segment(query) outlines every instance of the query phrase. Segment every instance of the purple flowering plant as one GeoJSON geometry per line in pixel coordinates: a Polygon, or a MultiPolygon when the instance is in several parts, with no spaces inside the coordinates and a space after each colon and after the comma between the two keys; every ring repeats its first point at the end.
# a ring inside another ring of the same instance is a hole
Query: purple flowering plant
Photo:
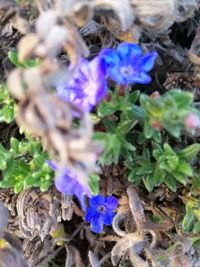
{"type": "MultiPolygon", "coordinates": [[[[10,61],[20,69],[13,70],[8,77],[7,84],[0,86],[0,111],[1,133],[6,136],[1,138],[4,145],[0,144],[0,188],[13,188],[16,195],[24,189],[31,188],[16,198],[10,190],[3,190],[0,195],[3,201],[7,201],[7,196],[17,201],[17,215],[20,215],[19,206],[27,219],[28,232],[23,226],[23,220],[19,220],[19,229],[25,245],[28,236],[34,235],[37,239],[51,238],[52,244],[65,247],[68,235],[73,243],[66,247],[67,261],[72,253],[80,263],[93,265],[105,262],[109,265],[134,264],[138,260],[142,265],[161,266],[156,261],[164,262],[170,267],[175,258],[174,250],[167,258],[151,255],[152,243],[145,239],[142,227],[146,219],[155,215],[154,211],[146,212],[146,199],[154,198],[151,202],[156,201],[156,207],[160,205],[170,209],[172,202],[178,201],[173,210],[180,210],[181,214],[176,214],[177,222],[183,229],[175,234],[178,243],[184,237],[195,237],[194,250],[198,241],[196,237],[200,232],[200,202],[198,198],[200,190],[200,171],[198,157],[200,150],[200,114],[199,93],[198,52],[194,49],[198,38],[198,25],[192,23],[192,33],[189,37],[189,43],[177,42],[176,25],[186,27],[189,35],[190,29],[183,20],[177,21],[177,11],[181,11],[181,1],[176,5],[168,4],[170,13],[164,15],[175,20],[169,22],[171,42],[166,42],[167,38],[155,38],[159,50],[161,54],[158,66],[162,72],[162,78],[151,84],[154,65],[158,56],[157,51],[149,51],[145,45],[123,42],[111,48],[105,46],[107,35],[116,43],[120,40],[133,40],[143,32],[143,38],[149,38],[149,46],[153,42],[147,33],[150,27],[156,37],[158,31],[162,34],[162,25],[148,21],[148,15],[145,19],[141,17],[147,7],[149,1],[144,1],[139,12],[131,10],[131,1],[109,1],[109,9],[98,1],[87,1],[92,5],[78,1],[55,1],[46,9],[46,4],[39,5],[40,17],[37,23],[34,11],[34,22],[30,34],[25,35],[17,47],[17,52],[9,52],[10,61]],[[123,238],[117,238],[111,252],[106,251],[112,246],[107,245],[99,251],[88,229],[97,234],[103,233],[107,236],[108,229],[112,236],[120,234],[115,226],[119,217],[121,226],[125,226],[123,238]],[[103,46],[97,55],[91,59],[86,58],[91,46],[95,41],[95,47],[103,46]],[[126,229],[126,218],[137,221],[135,229],[126,229]],[[61,204],[56,198],[56,191],[49,188],[53,183],[64,199],[61,204]],[[69,60],[64,72],[61,56],[62,52],[67,53],[69,60]],[[66,212],[54,212],[55,205],[63,206],[65,201],[66,212]],[[72,16],[84,9],[86,17],[77,19],[72,16]],[[173,73],[171,66],[163,66],[167,62],[181,70],[181,73],[173,73]],[[86,244],[86,250],[78,252],[81,247],[78,243],[81,238],[81,244],[86,244]],[[72,204],[72,197],[78,204],[82,211],[72,204]],[[137,254],[134,249],[139,247],[144,253],[137,254]],[[85,221],[78,226],[78,215],[85,221]],[[175,84],[186,89],[170,88],[175,84]],[[127,211],[123,218],[119,216],[122,210],[127,211]],[[179,45],[178,49],[170,50],[170,46],[179,45]],[[66,219],[72,219],[71,223],[64,224],[66,219]],[[89,254],[89,261],[82,258],[89,254]],[[144,199],[144,192],[148,193],[148,198],[144,199]],[[133,201],[138,210],[134,212],[133,201]],[[102,29],[106,38],[101,38],[102,29]],[[114,30],[118,24],[120,32],[114,30]],[[9,145],[7,138],[12,135],[9,145]],[[161,198],[156,192],[162,192],[161,198]],[[40,187],[41,194],[35,187],[40,187]],[[135,240],[139,233],[141,238],[135,240]],[[103,11],[103,22],[100,16],[103,11]],[[16,128],[15,119],[20,131],[16,128]],[[182,215],[185,205],[185,216],[182,215]],[[108,227],[113,225],[112,232],[108,227]],[[61,225],[56,223],[62,219],[61,225]],[[5,124],[13,121],[12,125],[5,124]],[[89,14],[93,14],[92,21],[89,14]]],[[[157,219],[152,221],[152,226],[159,228],[156,221],[165,221],[166,231],[176,232],[173,221],[161,211],[157,219]]],[[[29,6],[15,4],[15,8],[19,11],[28,10],[29,6]]],[[[64,264],[59,257],[64,255],[63,250],[56,255],[55,263],[64,264]]],[[[190,13],[194,21],[199,17],[195,6],[190,13]]],[[[194,254],[187,259],[195,264],[198,260],[198,255],[194,254]]],[[[7,33],[10,21],[7,19],[1,33],[7,33]]],[[[6,16],[10,6],[0,5],[6,16]]],[[[3,253],[7,246],[0,247],[0,263],[3,253]]],[[[2,77],[7,77],[7,68],[3,68],[2,77]]],[[[50,246],[46,254],[54,254],[50,246]]],[[[37,265],[29,258],[33,266],[37,265]]],[[[193,7],[198,0],[193,0],[193,7]]],[[[18,0],[13,2],[30,2],[18,0]]],[[[22,31],[16,27],[15,32],[22,31]]],[[[168,29],[164,25],[163,32],[168,29]]],[[[169,240],[169,246],[174,244],[169,240]]],[[[159,250],[159,244],[155,244],[159,250]]]]}
{"type": "Polygon", "coordinates": [[[110,226],[112,223],[118,204],[118,199],[113,196],[103,197],[105,196],[100,195],[96,195],[91,198],[89,202],[89,207],[87,210],[85,217],[86,222],[90,223],[91,227],[91,230],[96,233],[101,233],[103,230],[103,226],[104,224],[108,226],[110,226]]]}
{"type": "MultiPolygon", "coordinates": [[[[82,113],[89,112],[107,96],[108,92],[108,85],[107,80],[108,78],[120,85],[124,85],[136,83],[143,84],[150,83],[151,79],[147,73],[152,69],[157,56],[156,52],[150,53],[143,55],[142,50],[138,45],[129,43],[122,43],[115,49],[103,49],[95,58],[90,61],[82,58],[79,63],[72,79],[71,80],[59,85],[56,89],[57,95],[65,101],[76,106],[80,113],[74,113],[74,117],[79,117],[82,113]]],[[[97,233],[101,232],[103,229],[103,224],[110,225],[114,216],[114,211],[117,206],[117,199],[113,197],[108,197],[108,198],[98,195],[90,199],[90,206],[87,211],[85,218],[86,222],[90,222],[92,230],[97,233]]],[[[83,184],[78,174],[66,167],[61,170],[51,162],[47,163],[55,170],[57,174],[55,180],[55,184],[58,190],[64,194],[69,195],[74,195],[78,198],[84,211],[85,209],[84,195],[91,197],[89,186],[89,182],[83,184]]],[[[124,139],[116,137],[112,140],[124,140],[125,147],[132,152],[134,147],[124,139]]],[[[130,98],[132,105],[137,98],[136,96],[134,102],[132,95],[130,98]]],[[[120,147],[111,142],[108,148],[113,146],[120,147]]],[[[113,155],[117,155],[120,153],[115,153],[113,149],[113,155]]],[[[118,104],[122,101],[119,98],[118,104]]],[[[116,111],[115,107],[113,110],[116,111]]]]}

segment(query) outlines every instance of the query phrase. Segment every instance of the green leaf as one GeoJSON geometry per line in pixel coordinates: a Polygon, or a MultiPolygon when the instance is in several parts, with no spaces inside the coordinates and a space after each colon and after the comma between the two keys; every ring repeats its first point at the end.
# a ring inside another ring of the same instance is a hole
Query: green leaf
{"type": "Polygon", "coordinates": [[[2,144],[0,144],[0,170],[5,170],[7,165],[7,161],[9,157],[8,151],[4,148],[2,144]]]}
{"type": "Polygon", "coordinates": [[[15,114],[14,107],[14,103],[10,102],[11,103],[4,104],[2,108],[0,110],[0,121],[8,123],[12,122],[14,119],[15,114]]]}
{"type": "Polygon", "coordinates": [[[199,153],[200,149],[200,144],[196,143],[194,144],[193,144],[189,146],[184,149],[181,150],[177,152],[177,155],[184,160],[188,161],[188,162],[190,161],[199,153]]]}
{"type": "Polygon", "coordinates": [[[11,157],[7,160],[7,164],[5,169],[3,173],[5,179],[10,179],[11,176],[12,178],[14,171],[13,173],[13,169],[15,171],[16,169],[15,168],[16,162],[13,157],[11,157]]]}
{"type": "Polygon", "coordinates": [[[35,167],[33,168],[42,168],[43,164],[44,164],[45,160],[44,156],[40,154],[41,155],[36,154],[36,156],[35,154],[31,162],[29,163],[31,164],[35,167]]]}
{"type": "Polygon", "coordinates": [[[152,175],[148,174],[150,175],[145,175],[147,176],[143,178],[143,181],[147,190],[149,191],[147,192],[151,192],[153,189],[155,185],[154,182],[152,175]]]}
{"type": "Polygon", "coordinates": [[[104,141],[105,144],[103,153],[102,154],[99,161],[103,165],[109,165],[113,163],[117,163],[119,159],[120,155],[121,147],[121,143],[120,138],[118,135],[114,134],[104,133],[100,132],[96,133],[98,132],[94,133],[94,139],[97,140],[104,141]]]}
{"type": "Polygon", "coordinates": [[[14,191],[16,194],[21,192],[23,189],[23,183],[21,182],[17,182],[19,183],[15,184],[14,189],[14,191]]]}
{"type": "Polygon", "coordinates": [[[144,163],[141,167],[136,168],[138,169],[136,173],[136,175],[141,175],[153,173],[155,166],[155,164],[150,162],[146,162],[148,163],[144,163]]]}
{"type": "Polygon", "coordinates": [[[159,166],[157,166],[154,172],[153,177],[154,184],[157,186],[161,184],[163,182],[164,182],[166,176],[166,172],[160,169],[159,166]]]}
{"type": "Polygon", "coordinates": [[[177,188],[176,183],[172,176],[168,174],[167,174],[166,178],[164,182],[167,186],[172,192],[176,192],[177,188]]]}
{"type": "Polygon", "coordinates": [[[128,101],[132,104],[133,104],[138,100],[140,93],[140,91],[138,90],[134,90],[136,91],[131,92],[128,97],[128,101]]]}
{"type": "Polygon", "coordinates": [[[34,174],[30,174],[27,176],[26,177],[24,180],[24,186],[25,188],[35,186],[36,182],[38,181],[38,177],[33,173],[34,174]]]}
{"type": "Polygon", "coordinates": [[[90,187],[93,195],[98,195],[99,193],[99,181],[100,179],[98,175],[96,174],[91,174],[90,177],[90,187]]]}
{"type": "Polygon", "coordinates": [[[143,123],[145,119],[145,113],[143,108],[137,105],[133,105],[132,107],[132,111],[135,119],[139,120],[138,121],[143,123]]]}
{"type": "Polygon", "coordinates": [[[195,218],[194,214],[191,208],[187,208],[186,214],[185,215],[182,221],[182,227],[185,232],[189,232],[191,230],[193,222],[195,218]]]}
{"type": "Polygon", "coordinates": [[[148,139],[152,137],[154,133],[155,129],[152,128],[148,122],[145,122],[144,124],[144,128],[143,132],[145,137],[148,139]]]}
{"type": "Polygon", "coordinates": [[[11,149],[13,150],[15,154],[18,154],[19,152],[19,142],[16,138],[12,137],[11,136],[10,143],[11,149]]]}
{"type": "Polygon", "coordinates": [[[195,234],[200,233],[200,221],[199,221],[195,223],[193,229],[193,233],[195,234]]]}
{"type": "Polygon", "coordinates": [[[42,181],[42,183],[40,185],[40,190],[43,192],[47,191],[49,188],[51,184],[51,180],[44,180],[46,181],[42,181]]]}
{"type": "Polygon", "coordinates": [[[139,168],[132,168],[128,176],[128,180],[134,184],[135,185],[139,185],[142,180],[143,176],[141,175],[136,175],[137,169],[139,168]]]}
{"type": "Polygon", "coordinates": [[[195,174],[192,178],[192,189],[200,190],[200,175],[199,174],[195,174]]]}
{"type": "Polygon", "coordinates": [[[193,101],[193,94],[189,92],[187,92],[177,89],[173,90],[170,90],[168,94],[174,98],[172,99],[175,99],[177,105],[177,109],[179,110],[184,109],[191,105],[193,101]]]}
{"type": "Polygon", "coordinates": [[[0,187],[3,188],[9,188],[14,187],[14,186],[16,182],[16,180],[14,176],[10,176],[9,178],[5,179],[4,180],[4,175],[3,178],[2,182],[1,180],[0,183],[0,187]]]}
{"type": "Polygon", "coordinates": [[[115,112],[116,112],[119,107],[116,103],[104,101],[102,101],[99,105],[97,111],[98,116],[102,118],[109,115],[114,113],[115,112]]]}
{"type": "Polygon", "coordinates": [[[19,61],[18,54],[16,51],[9,51],[8,53],[8,57],[11,62],[17,67],[26,68],[31,68],[39,65],[39,59],[29,59],[25,60],[22,62],[19,61]]]}
{"type": "Polygon", "coordinates": [[[187,176],[185,174],[177,172],[173,172],[173,175],[176,179],[178,181],[184,185],[188,184],[187,183],[187,176]]]}
{"type": "Polygon", "coordinates": [[[185,161],[184,160],[180,160],[179,162],[178,169],[177,167],[176,172],[182,173],[188,176],[192,176],[193,172],[192,168],[191,168],[190,164],[189,164],[185,161]]]}

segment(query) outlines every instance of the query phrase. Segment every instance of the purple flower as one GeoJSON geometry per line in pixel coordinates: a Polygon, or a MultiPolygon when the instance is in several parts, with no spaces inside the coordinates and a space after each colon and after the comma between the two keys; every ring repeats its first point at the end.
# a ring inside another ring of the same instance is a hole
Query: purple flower
{"type": "Polygon", "coordinates": [[[92,108],[106,96],[107,90],[107,83],[105,79],[105,62],[101,58],[97,57],[90,61],[90,62],[82,58],[79,63],[78,67],[75,73],[74,77],[70,82],[66,82],[56,88],[57,94],[59,96],[65,101],[74,104],[80,111],[85,112],[91,111],[92,108]]]}
{"type": "Polygon", "coordinates": [[[151,81],[151,77],[146,73],[153,69],[155,60],[157,56],[156,52],[149,53],[144,56],[140,47],[136,44],[127,43],[123,43],[118,46],[116,50],[106,48],[102,50],[99,56],[105,60],[106,66],[106,72],[109,78],[110,78],[119,84],[123,84],[125,85],[131,83],[146,84],[151,81]]]}
{"type": "Polygon", "coordinates": [[[65,195],[75,195],[78,199],[84,212],[86,210],[85,201],[85,195],[86,195],[91,198],[91,195],[89,185],[80,182],[76,173],[71,170],[67,168],[65,168],[59,169],[57,165],[51,161],[47,160],[47,164],[55,171],[56,171],[55,185],[58,190],[59,191],[65,195]]]}
{"type": "Polygon", "coordinates": [[[90,207],[88,209],[85,216],[85,221],[90,222],[91,228],[91,230],[96,233],[99,233],[103,231],[103,224],[107,225],[108,226],[112,224],[112,221],[115,215],[115,211],[117,207],[118,203],[118,200],[114,197],[113,196],[105,197],[101,195],[97,195],[97,196],[92,197],[89,202],[90,207]]]}

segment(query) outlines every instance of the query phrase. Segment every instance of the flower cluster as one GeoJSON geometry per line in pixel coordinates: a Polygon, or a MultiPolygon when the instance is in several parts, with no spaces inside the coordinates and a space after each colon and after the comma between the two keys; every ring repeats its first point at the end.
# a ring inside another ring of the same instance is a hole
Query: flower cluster
{"type": "MultiPolygon", "coordinates": [[[[123,43],[118,46],[116,50],[107,48],[102,50],[99,55],[92,60],[81,59],[74,76],[72,80],[61,85],[56,88],[58,94],[64,101],[72,103],[80,110],[83,112],[88,112],[106,96],[107,92],[107,83],[106,78],[112,79],[114,81],[119,84],[125,85],[135,83],[142,84],[146,84],[151,81],[151,77],[147,74],[153,67],[157,54],[158,53],[154,52],[143,55],[141,48],[137,44],[123,43]]],[[[73,114],[78,116],[81,114],[73,114]]]]}
{"type": "MultiPolygon", "coordinates": [[[[105,98],[108,90],[107,87],[107,79],[110,79],[119,84],[124,85],[136,83],[141,84],[146,84],[151,81],[151,77],[147,74],[153,67],[157,54],[156,52],[150,53],[143,55],[141,48],[137,44],[123,43],[115,49],[106,48],[101,51],[97,57],[90,61],[82,58],[80,60],[72,80],[66,82],[60,85],[56,89],[57,95],[63,100],[76,106],[78,111],[74,112],[74,117],[79,117],[84,113],[90,112],[95,105],[105,98]]],[[[56,175],[55,184],[58,190],[64,194],[69,195],[74,195],[78,198],[82,208],[85,212],[86,208],[84,200],[85,195],[91,197],[90,190],[88,183],[81,180],[80,173],[77,173],[74,169],[68,168],[60,168],[52,162],[48,162],[49,166],[56,171],[56,175]]],[[[111,225],[118,202],[116,198],[111,196],[106,198],[100,195],[91,198],[89,204],[91,204],[86,213],[85,220],[91,224],[91,229],[96,233],[100,233],[103,229],[103,224],[107,225],[111,225]]]]}
{"type": "Polygon", "coordinates": [[[112,221],[115,215],[115,211],[118,205],[118,200],[114,197],[113,196],[105,197],[101,195],[97,195],[97,196],[92,197],[89,202],[90,207],[88,209],[86,213],[85,218],[86,222],[89,222],[91,226],[91,230],[96,233],[99,233],[103,231],[103,224],[107,225],[108,226],[112,224],[112,221]]]}

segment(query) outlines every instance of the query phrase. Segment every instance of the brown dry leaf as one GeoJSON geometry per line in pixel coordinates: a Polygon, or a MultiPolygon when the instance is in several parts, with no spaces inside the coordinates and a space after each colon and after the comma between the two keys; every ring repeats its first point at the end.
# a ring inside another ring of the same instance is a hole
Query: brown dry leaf
{"type": "Polygon", "coordinates": [[[120,260],[127,257],[128,256],[130,256],[130,249],[131,251],[131,257],[134,258],[135,258],[135,262],[140,263],[140,265],[135,265],[135,267],[150,267],[147,265],[142,265],[145,264],[144,260],[143,260],[136,254],[139,253],[143,248],[145,243],[139,232],[134,232],[136,233],[127,234],[125,237],[121,238],[113,248],[111,252],[111,260],[113,265],[115,266],[119,264],[120,260]],[[137,262],[136,260],[137,258],[137,262]]]}
{"type": "Polygon", "coordinates": [[[159,31],[163,31],[171,26],[175,19],[176,11],[176,0],[131,0],[131,3],[133,7],[134,12],[137,16],[143,27],[150,30],[159,31]]]}
{"type": "Polygon", "coordinates": [[[26,189],[19,194],[17,201],[17,209],[19,220],[19,226],[22,237],[32,239],[36,236],[40,236],[43,241],[50,232],[52,227],[53,227],[57,224],[58,218],[60,218],[59,204],[58,201],[53,200],[53,197],[51,193],[41,193],[37,190],[31,189],[26,189]]]}
{"type": "Polygon", "coordinates": [[[32,54],[34,50],[38,44],[39,43],[39,39],[37,35],[33,33],[31,33],[21,39],[18,45],[18,49],[19,53],[18,52],[19,61],[23,61],[32,55],[32,54]]]}
{"type": "Polygon", "coordinates": [[[98,259],[93,252],[89,250],[88,256],[89,258],[90,263],[92,267],[101,267],[101,265],[98,259]]]}
{"type": "Polygon", "coordinates": [[[117,213],[114,218],[112,224],[113,229],[116,234],[123,237],[124,236],[126,236],[127,232],[123,230],[122,231],[120,227],[122,222],[126,222],[125,221],[127,218],[129,214],[128,211],[124,210],[126,211],[122,211],[118,212],[117,213]]]}
{"type": "Polygon", "coordinates": [[[93,2],[94,8],[100,8],[109,10],[113,10],[118,18],[120,19],[121,25],[122,30],[125,31],[132,25],[134,18],[133,12],[130,5],[130,1],[128,0],[122,0],[124,1],[118,0],[113,1],[103,0],[94,0],[93,2]]]}
{"type": "Polygon", "coordinates": [[[73,21],[75,22],[78,27],[81,27],[91,18],[92,14],[91,4],[90,1],[86,0],[56,0],[55,3],[55,7],[58,12],[63,16],[67,16],[68,17],[73,21]]]}
{"type": "Polygon", "coordinates": [[[43,241],[39,238],[41,237],[36,237],[32,240],[28,238],[26,239],[24,239],[23,246],[23,250],[24,256],[28,264],[28,267],[38,267],[45,266],[56,256],[57,252],[55,249],[55,245],[53,241],[47,236],[43,241]]]}
{"type": "Polygon", "coordinates": [[[28,266],[22,257],[20,252],[17,250],[11,247],[6,247],[2,249],[0,249],[0,267],[28,267],[28,266]]]}
{"type": "Polygon", "coordinates": [[[15,1],[13,0],[1,0],[0,3],[0,9],[4,9],[9,7],[13,5],[15,5],[15,1]]]}
{"type": "Polygon", "coordinates": [[[144,234],[145,222],[146,221],[145,218],[144,212],[141,201],[138,195],[136,190],[131,186],[129,186],[127,190],[127,193],[129,201],[130,208],[136,224],[137,228],[137,229],[143,238],[144,238],[144,234]]]}
{"type": "Polygon", "coordinates": [[[133,25],[135,26],[133,26],[126,31],[120,31],[117,36],[119,39],[125,42],[134,43],[138,43],[139,41],[140,36],[141,34],[141,30],[139,26],[133,25]]]}
{"type": "Polygon", "coordinates": [[[200,55],[199,57],[200,53],[200,27],[199,27],[196,32],[195,38],[193,40],[191,46],[189,50],[189,58],[192,63],[199,66],[200,64],[200,55]]]}
{"type": "Polygon", "coordinates": [[[11,24],[14,29],[15,29],[20,33],[24,35],[24,34],[28,33],[29,27],[30,27],[30,23],[28,21],[18,14],[16,14],[16,16],[11,20],[11,24]]]}
{"type": "Polygon", "coordinates": [[[8,211],[5,207],[1,201],[0,202],[0,231],[2,230],[7,226],[8,222],[8,211]]]}
{"type": "Polygon", "coordinates": [[[191,1],[185,0],[178,0],[178,5],[176,17],[176,22],[182,22],[188,19],[193,17],[196,10],[198,10],[199,6],[199,1],[197,0],[189,0],[191,1]]]}
{"type": "Polygon", "coordinates": [[[71,246],[66,246],[67,255],[65,267],[74,267],[72,266],[79,267],[85,267],[85,265],[84,265],[82,260],[81,257],[79,250],[75,247],[70,245],[71,246]]]}

